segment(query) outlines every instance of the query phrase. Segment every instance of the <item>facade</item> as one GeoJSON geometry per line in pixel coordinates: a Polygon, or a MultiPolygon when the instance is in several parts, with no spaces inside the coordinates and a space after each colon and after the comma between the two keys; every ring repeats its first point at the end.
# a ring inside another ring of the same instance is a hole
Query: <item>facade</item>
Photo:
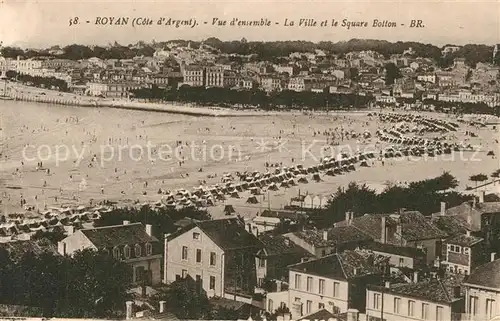
{"type": "Polygon", "coordinates": [[[349,308],[357,308],[363,311],[366,298],[366,284],[378,282],[383,272],[387,260],[365,251],[347,251],[323,257],[319,259],[289,266],[289,307],[294,318],[312,313],[321,309],[326,309],[334,313],[346,312],[349,308]]]}
{"type": "Polygon", "coordinates": [[[190,86],[196,87],[200,87],[205,85],[205,70],[202,66],[196,65],[186,65],[188,66],[183,66],[182,70],[183,76],[183,83],[190,86]]]}
{"type": "Polygon", "coordinates": [[[139,84],[135,83],[121,82],[87,82],[87,87],[86,94],[93,96],[102,96],[108,98],[129,98],[131,94],[130,92],[133,90],[144,88],[144,85],[139,84]]]}
{"type": "Polygon", "coordinates": [[[388,281],[385,286],[369,285],[367,290],[366,299],[366,309],[367,321],[378,321],[382,320],[391,321],[429,320],[444,321],[459,320],[463,310],[464,300],[457,283],[435,279],[413,283],[397,284],[391,285],[388,281]]]}
{"type": "Polygon", "coordinates": [[[384,244],[376,242],[372,242],[362,246],[362,248],[371,252],[378,255],[387,257],[389,260],[389,265],[393,267],[414,269],[418,269],[424,267],[426,263],[426,254],[423,250],[416,248],[411,247],[397,246],[390,244],[384,244]]]}
{"type": "Polygon", "coordinates": [[[101,228],[81,229],[70,235],[58,243],[58,252],[62,255],[72,255],[77,251],[85,249],[102,250],[119,259],[131,266],[133,273],[133,282],[137,284],[157,285],[161,283],[161,243],[152,234],[152,225],[145,226],[140,223],[130,223],[125,220],[123,225],[100,227],[101,228]]]}
{"type": "Polygon", "coordinates": [[[475,269],[465,281],[463,285],[465,288],[465,308],[466,318],[472,320],[490,320],[500,315],[500,260],[495,260],[495,256],[492,254],[492,261],[475,269]]]}
{"type": "Polygon", "coordinates": [[[479,264],[484,262],[485,251],[484,244],[484,239],[479,237],[473,236],[469,231],[464,235],[460,235],[454,236],[445,240],[445,246],[446,252],[443,258],[449,272],[458,273],[467,275],[471,273],[479,264]]]}
{"type": "Polygon", "coordinates": [[[165,261],[164,278],[167,284],[183,278],[190,277],[200,284],[209,297],[217,296],[233,298],[232,295],[247,296],[253,294],[256,282],[255,256],[263,244],[252,234],[247,231],[243,222],[236,218],[230,218],[209,221],[195,222],[184,227],[167,237],[164,259],[165,261]]]}

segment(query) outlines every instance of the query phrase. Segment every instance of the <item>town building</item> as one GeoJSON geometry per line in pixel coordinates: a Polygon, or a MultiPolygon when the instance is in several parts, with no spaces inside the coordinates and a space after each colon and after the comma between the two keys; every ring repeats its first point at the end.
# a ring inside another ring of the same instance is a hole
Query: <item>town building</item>
{"type": "Polygon", "coordinates": [[[244,302],[251,302],[251,297],[257,284],[256,279],[255,256],[262,247],[262,243],[252,234],[246,230],[244,222],[237,218],[229,218],[207,221],[193,222],[170,235],[166,238],[164,261],[164,280],[168,284],[177,280],[190,277],[198,282],[209,297],[218,296],[218,297],[235,298],[244,302]]]}
{"type": "Polygon", "coordinates": [[[493,252],[490,262],[476,268],[464,282],[463,285],[465,289],[465,319],[472,320],[491,320],[500,314],[500,260],[495,260],[495,255],[493,252]]]}
{"type": "Polygon", "coordinates": [[[464,300],[458,281],[451,279],[444,279],[433,278],[433,279],[420,281],[409,283],[393,284],[386,282],[385,286],[375,285],[368,285],[366,297],[366,311],[367,321],[379,321],[383,320],[390,321],[431,320],[442,321],[459,320],[464,310],[464,300]]]}
{"type": "Polygon", "coordinates": [[[157,238],[152,235],[152,226],[148,224],[145,226],[141,223],[131,223],[125,220],[122,225],[117,225],[86,229],[81,229],[68,236],[58,243],[58,252],[62,255],[71,255],[80,250],[87,249],[91,249],[105,252],[117,259],[122,260],[132,267],[133,282],[137,284],[156,285],[161,284],[161,260],[162,256],[161,245],[157,238]]]}
{"type": "Polygon", "coordinates": [[[356,308],[363,312],[366,300],[366,285],[370,283],[378,283],[386,268],[387,260],[365,251],[354,251],[349,250],[324,257],[319,259],[289,266],[289,307],[294,317],[306,315],[321,309],[326,309],[334,314],[345,312],[350,308],[356,308]]]}

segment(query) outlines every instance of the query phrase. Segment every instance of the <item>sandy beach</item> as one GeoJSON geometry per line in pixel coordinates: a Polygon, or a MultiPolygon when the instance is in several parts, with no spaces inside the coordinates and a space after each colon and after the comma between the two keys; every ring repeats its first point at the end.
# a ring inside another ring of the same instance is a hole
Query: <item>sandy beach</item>
{"type": "MultiPolygon", "coordinates": [[[[126,204],[134,201],[147,202],[162,199],[157,190],[191,189],[200,185],[220,183],[223,174],[257,170],[262,172],[266,171],[266,163],[293,166],[300,163],[306,166],[317,164],[323,156],[336,156],[341,152],[371,151],[385,147],[374,135],[379,128],[389,128],[392,124],[379,122],[378,117],[368,116],[368,112],[336,113],[307,115],[300,113],[274,113],[262,114],[246,111],[241,116],[223,117],[199,116],[120,109],[67,106],[18,101],[1,101],[0,105],[1,135],[0,187],[3,213],[21,211],[20,198],[40,211],[47,206],[66,206],[108,199],[126,204]],[[342,139],[340,133],[350,133],[342,139]],[[369,133],[370,138],[363,137],[363,133],[369,133]]],[[[392,160],[383,164],[376,160],[368,166],[340,176],[323,176],[321,182],[304,184],[259,196],[260,203],[252,205],[245,203],[249,192],[240,193],[241,199],[231,198],[208,209],[215,216],[221,216],[224,204],[233,204],[243,215],[253,215],[265,207],[281,208],[300,192],[327,197],[338,188],[351,182],[366,183],[379,190],[388,184],[401,183],[434,177],[446,170],[459,179],[461,189],[475,184],[467,180],[470,175],[484,173],[488,175],[499,167],[498,158],[486,155],[490,149],[498,153],[498,130],[461,125],[459,131],[449,135],[451,139],[467,142],[479,147],[479,151],[410,160],[392,160]],[[465,137],[465,130],[474,131],[478,137],[465,137]]],[[[430,114],[434,117],[446,117],[446,115],[430,114]]],[[[430,138],[440,134],[425,134],[430,138]]]]}

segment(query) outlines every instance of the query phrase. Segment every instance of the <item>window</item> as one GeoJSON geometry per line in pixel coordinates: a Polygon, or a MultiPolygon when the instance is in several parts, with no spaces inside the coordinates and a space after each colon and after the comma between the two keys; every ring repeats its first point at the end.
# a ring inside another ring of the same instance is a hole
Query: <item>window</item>
{"type": "Polygon", "coordinates": [[[211,290],[215,290],[215,286],[216,280],[215,276],[210,276],[209,289],[211,290]]]}
{"type": "Polygon", "coordinates": [[[113,250],[113,257],[117,259],[121,258],[120,257],[120,249],[118,247],[114,247],[113,250]]]}
{"type": "Polygon", "coordinates": [[[151,254],[152,256],[152,245],[150,243],[146,243],[146,255],[150,256],[151,254]]]}
{"type": "Polygon", "coordinates": [[[216,254],[215,252],[211,252],[210,255],[210,264],[211,266],[215,266],[216,264],[216,254]]]}
{"type": "Polygon", "coordinates": [[[374,309],[378,310],[380,307],[380,294],[378,293],[374,293],[373,296],[373,309],[374,309]]]}
{"type": "Polygon", "coordinates": [[[178,274],[175,275],[176,281],[179,281],[181,278],[182,277],[178,274]]]}
{"type": "Polygon", "coordinates": [[[274,300],[270,299],[268,301],[268,311],[273,312],[274,312],[273,307],[273,301],[274,300]]]}
{"type": "Polygon", "coordinates": [[[429,305],[425,303],[422,303],[422,309],[421,313],[422,315],[422,319],[426,320],[427,318],[428,320],[428,313],[429,315],[428,309],[429,311],[429,305]]]}
{"type": "Polygon", "coordinates": [[[318,303],[318,309],[320,310],[325,308],[325,304],[323,303],[318,303]]]}
{"type": "Polygon", "coordinates": [[[477,308],[478,298],[474,296],[470,296],[469,301],[469,314],[474,316],[475,315],[478,313],[477,308]]]}
{"type": "Polygon", "coordinates": [[[395,313],[399,314],[400,312],[400,303],[401,299],[399,298],[394,298],[394,313],[395,313]]]}
{"type": "Polygon", "coordinates": [[[202,259],[202,253],[201,249],[197,249],[196,252],[196,261],[197,263],[201,263],[202,259]]]}
{"type": "Polygon", "coordinates": [[[187,270],[183,269],[182,272],[182,278],[186,278],[188,274],[187,270]]]}
{"type": "Polygon", "coordinates": [[[312,301],[308,300],[306,302],[306,313],[309,314],[311,313],[312,309],[312,301]]]}
{"type": "Polygon", "coordinates": [[[308,292],[312,292],[313,290],[313,278],[311,277],[307,277],[307,280],[306,289],[308,292]]]}
{"type": "Polygon", "coordinates": [[[338,282],[334,282],[333,285],[333,297],[338,297],[339,293],[339,291],[340,283],[338,282]]]}
{"type": "Polygon", "coordinates": [[[403,266],[404,264],[404,258],[399,258],[399,266],[403,266]]]}
{"type": "Polygon", "coordinates": [[[141,246],[138,244],[136,244],[135,247],[135,255],[136,257],[140,257],[141,255],[141,246]]]}
{"type": "Polygon", "coordinates": [[[185,246],[183,246],[182,249],[182,260],[188,260],[188,248],[185,246]]]}
{"type": "Polygon", "coordinates": [[[129,246],[127,245],[125,245],[124,248],[124,255],[126,259],[129,259],[131,255],[131,250],[129,246]]]}
{"type": "Polygon", "coordinates": [[[264,278],[258,278],[258,286],[261,287],[262,287],[263,281],[264,283],[264,278]]]}
{"type": "Polygon", "coordinates": [[[296,274],[295,277],[295,289],[300,289],[301,287],[301,276],[300,274],[296,274]]]}
{"type": "Polygon", "coordinates": [[[143,278],[145,275],[145,268],[141,266],[135,268],[135,282],[139,282],[143,280],[143,278]]]}
{"type": "Polygon", "coordinates": [[[415,301],[409,300],[408,303],[408,316],[414,316],[414,311],[415,301]]]}
{"type": "Polygon", "coordinates": [[[325,280],[323,279],[319,279],[319,294],[324,294],[325,282],[325,280]]]}
{"type": "Polygon", "coordinates": [[[193,233],[193,239],[198,240],[202,239],[201,238],[201,237],[200,233],[194,232],[193,233]]]}
{"type": "Polygon", "coordinates": [[[443,320],[443,307],[439,306],[437,306],[436,309],[436,320],[439,321],[443,320]]]}
{"type": "Polygon", "coordinates": [[[262,258],[259,258],[259,267],[264,268],[266,265],[266,260],[262,258]]]}
{"type": "Polygon", "coordinates": [[[495,317],[495,300],[491,299],[486,299],[486,313],[487,319],[491,319],[494,315],[495,317]]]}

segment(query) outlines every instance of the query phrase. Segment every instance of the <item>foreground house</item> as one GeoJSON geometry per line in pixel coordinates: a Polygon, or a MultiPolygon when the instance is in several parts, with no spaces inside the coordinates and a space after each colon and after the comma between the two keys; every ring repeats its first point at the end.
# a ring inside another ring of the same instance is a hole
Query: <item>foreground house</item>
{"type": "Polygon", "coordinates": [[[385,320],[390,321],[431,320],[442,321],[459,320],[463,311],[464,301],[459,284],[456,280],[448,280],[432,279],[413,283],[391,284],[387,281],[385,286],[371,285],[368,286],[366,298],[366,309],[367,321],[374,321],[385,320]]]}
{"type": "Polygon", "coordinates": [[[289,305],[293,318],[309,314],[321,309],[326,309],[335,314],[345,312],[350,308],[356,308],[364,312],[366,289],[366,284],[373,283],[378,283],[387,266],[387,259],[364,251],[355,251],[347,250],[342,253],[330,255],[314,260],[293,265],[289,267],[289,278],[290,282],[289,291],[289,305]]]}
{"type": "Polygon", "coordinates": [[[132,267],[133,273],[133,282],[137,284],[156,285],[161,283],[161,245],[157,238],[152,235],[152,226],[148,224],[145,226],[141,223],[131,223],[125,220],[122,225],[110,226],[87,229],[81,229],[70,235],[58,243],[58,252],[62,255],[71,255],[80,250],[87,249],[101,250],[110,253],[114,257],[123,261],[132,267]]]}
{"type": "Polygon", "coordinates": [[[245,223],[238,218],[223,219],[194,222],[167,236],[164,257],[165,262],[164,279],[168,284],[180,279],[190,277],[197,282],[210,298],[214,296],[233,299],[237,297],[243,302],[251,303],[251,297],[257,284],[256,279],[255,256],[262,247],[262,243],[252,234],[245,229],[245,223]]]}
{"type": "Polygon", "coordinates": [[[490,320],[494,317],[500,315],[500,260],[494,260],[496,256],[492,255],[492,261],[477,268],[466,278],[463,285],[466,291],[465,306],[465,311],[469,320],[490,320]]]}

